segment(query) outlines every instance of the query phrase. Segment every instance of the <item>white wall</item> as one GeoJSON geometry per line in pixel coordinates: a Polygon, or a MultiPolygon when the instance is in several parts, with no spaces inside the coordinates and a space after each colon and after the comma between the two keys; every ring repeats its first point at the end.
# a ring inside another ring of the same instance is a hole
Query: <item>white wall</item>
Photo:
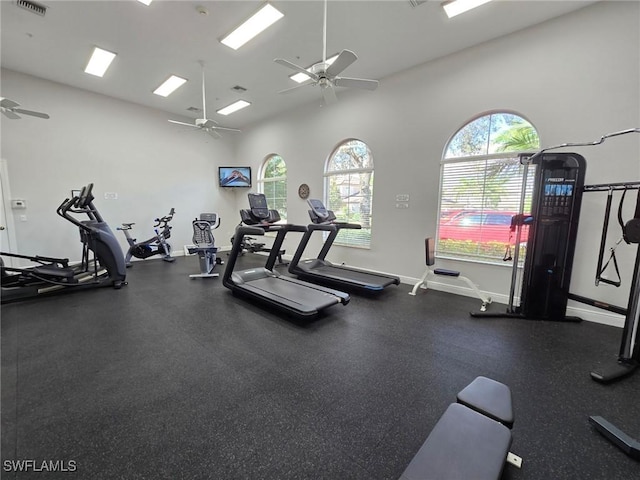
{"type": "Polygon", "coordinates": [[[26,200],[26,210],[13,210],[17,247],[13,250],[20,253],[67,257],[79,261],[81,252],[77,228],[56,215],[56,208],[73,190],[93,181],[96,205],[125,248],[126,244],[123,234],[114,230],[121,222],[135,222],[133,233],[141,241],[153,235],[153,219],[167,214],[171,207],[175,207],[171,244],[180,254],[183,245],[192,243],[191,221],[202,212],[217,211],[223,220],[218,242],[224,245],[229,244],[226,230],[231,231],[236,224],[238,215],[233,192],[219,191],[217,184],[217,166],[234,162],[232,144],[225,139],[216,140],[204,133],[168,123],[169,114],[10,71],[2,70],[2,95],[17,100],[26,108],[46,112],[52,117],[48,120],[24,116],[21,120],[9,120],[2,116],[2,157],[7,163],[12,197],[26,200]],[[117,192],[118,200],[105,200],[104,192],[117,192]],[[21,215],[26,215],[27,222],[21,221],[21,215]]]}
{"type": "MultiPolygon", "coordinates": [[[[373,236],[371,250],[333,248],[330,260],[397,274],[408,280],[419,277],[424,269],[423,237],[435,234],[441,157],[448,138],[469,119],[485,111],[504,109],[521,113],[537,127],[544,145],[598,139],[602,134],[640,125],[640,4],[636,2],[602,2],[568,15],[383,79],[377,92],[340,91],[340,103],[323,109],[319,102],[248,128],[242,136],[218,140],[168,124],[167,114],[2,69],[2,95],[21,100],[25,107],[49,112],[52,119],[2,120],[2,157],[8,164],[12,197],[28,200],[27,211],[14,211],[19,252],[78,257],[77,231],[55,215],[55,208],[71,189],[94,181],[98,206],[112,227],[124,221],[134,221],[140,238],[151,220],[175,206],[174,246],[190,243],[192,217],[205,210],[219,211],[223,224],[217,236],[218,245],[226,245],[238,218],[238,208],[246,208],[246,191],[219,191],[215,183],[216,166],[232,163],[253,165],[255,173],[266,154],[279,153],[288,165],[289,221],[308,223],[306,203],[297,197],[298,184],[309,183],[312,197],[323,197],[323,168],[328,155],[340,140],[352,137],[365,141],[373,151],[375,168],[373,236]],[[395,194],[410,194],[410,207],[406,210],[395,209],[395,194]],[[104,200],[103,192],[118,192],[119,200],[104,200]],[[19,222],[19,214],[27,214],[28,222],[19,222]]],[[[601,223],[603,198],[592,196],[584,200],[572,291],[626,306],[626,288],[592,287],[601,223]]],[[[610,140],[602,146],[579,150],[588,160],[587,183],[640,181],[640,134],[610,140]]],[[[440,262],[443,267],[459,269],[495,297],[504,299],[509,290],[509,268],[456,262],[440,262]]],[[[627,288],[633,252],[628,247],[618,250],[627,288]]],[[[285,247],[292,253],[298,240],[293,238],[285,247]]]]}
{"type": "MultiPolygon", "coordinates": [[[[636,2],[603,2],[551,21],[383,79],[377,92],[343,92],[339,104],[321,109],[318,103],[258,125],[246,132],[238,145],[237,158],[257,166],[267,153],[278,152],[288,164],[289,221],[307,223],[306,203],[295,195],[299,183],[309,183],[312,196],[323,198],[323,168],[327,157],[338,142],[351,136],[367,143],[373,152],[375,167],[373,236],[371,250],[334,247],[328,259],[414,278],[420,276],[424,267],[423,238],[436,232],[440,162],[447,140],[469,119],[489,110],[504,109],[518,112],[535,124],[545,147],[571,141],[590,141],[610,132],[640,126],[640,5],[636,2]],[[410,194],[410,207],[406,210],[395,209],[395,194],[410,194]]],[[[586,198],[572,286],[574,292],[626,306],[628,290],[592,286],[601,228],[603,197],[586,198]]],[[[616,138],[597,148],[578,149],[588,160],[587,183],[640,181],[640,134],[616,138]]],[[[504,300],[509,290],[510,270],[504,267],[442,261],[439,265],[460,270],[495,297],[504,300]]],[[[624,274],[628,288],[633,250],[620,248],[619,254],[626,267],[624,274]]],[[[585,318],[596,318],[583,312],[585,318]]]]}

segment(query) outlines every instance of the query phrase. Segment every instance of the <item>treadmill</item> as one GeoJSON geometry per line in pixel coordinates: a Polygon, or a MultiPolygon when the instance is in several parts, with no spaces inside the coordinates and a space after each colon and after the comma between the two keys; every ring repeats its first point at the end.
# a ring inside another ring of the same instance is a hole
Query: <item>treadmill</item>
{"type": "Polygon", "coordinates": [[[273,224],[281,219],[277,211],[268,209],[265,194],[248,194],[250,206],[250,210],[241,210],[242,223],[236,228],[232,247],[223,277],[223,285],[234,293],[275,308],[299,319],[309,319],[318,315],[320,311],[337,304],[346,305],[350,299],[349,294],[329,288],[316,285],[291,277],[282,275],[273,269],[286,234],[291,231],[298,232],[306,232],[306,226],[287,224],[273,224]],[[244,237],[250,235],[263,235],[267,232],[276,232],[276,237],[264,267],[235,271],[236,261],[241,252],[244,237]]]}
{"type": "Polygon", "coordinates": [[[341,229],[360,229],[362,225],[336,221],[335,213],[326,208],[320,200],[309,198],[308,203],[311,208],[309,214],[313,223],[309,225],[299,245],[289,266],[289,272],[303,279],[342,288],[346,288],[368,292],[379,292],[389,285],[399,285],[400,281],[399,277],[380,273],[373,273],[351,267],[334,265],[325,259],[328,252],[341,229]],[[300,260],[312,235],[317,231],[324,231],[329,233],[317,258],[300,260]]]}

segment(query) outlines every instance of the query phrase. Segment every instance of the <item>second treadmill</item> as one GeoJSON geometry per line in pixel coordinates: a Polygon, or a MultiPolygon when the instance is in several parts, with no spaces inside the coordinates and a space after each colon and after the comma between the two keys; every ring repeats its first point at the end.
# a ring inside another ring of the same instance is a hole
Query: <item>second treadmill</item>
{"type": "Polygon", "coordinates": [[[307,280],[334,286],[338,288],[348,288],[371,292],[378,292],[391,285],[399,285],[400,281],[399,277],[381,273],[375,273],[340,265],[335,265],[325,259],[328,252],[338,234],[341,229],[361,229],[360,225],[337,221],[334,213],[326,208],[320,200],[311,199],[307,201],[311,208],[309,214],[313,223],[309,225],[289,265],[289,272],[307,280]],[[300,260],[312,235],[316,231],[325,231],[329,233],[317,258],[300,260]]]}

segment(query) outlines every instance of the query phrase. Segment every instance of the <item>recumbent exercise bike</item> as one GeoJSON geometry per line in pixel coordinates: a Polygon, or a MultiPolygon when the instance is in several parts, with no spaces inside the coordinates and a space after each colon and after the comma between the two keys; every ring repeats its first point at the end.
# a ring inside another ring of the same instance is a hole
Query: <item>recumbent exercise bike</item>
{"type": "Polygon", "coordinates": [[[215,266],[223,264],[222,260],[217,255],[218,248],[215,245],[215,240],[213,236],[213,230],[219,227],[220,221],[219,216],[215,213],[201,213],[199,219],[197,218],[192,222],[193,232],[193,239],[194,245],[187,248],[189,254],[198,254],[200,269],[200,273],[196,274],[191,274],[189,278],[205,278],[218,277],[219,274],[213,272],[215,266]]]}

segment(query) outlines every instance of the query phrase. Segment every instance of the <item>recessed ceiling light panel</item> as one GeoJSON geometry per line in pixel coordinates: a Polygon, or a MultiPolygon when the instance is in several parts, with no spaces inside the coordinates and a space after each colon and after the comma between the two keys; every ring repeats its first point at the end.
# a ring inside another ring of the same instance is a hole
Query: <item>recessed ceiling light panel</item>
{"type": "Polygon", "coordinates": [[[92,75],[103,77],[106,71],[117,54],[97,47],[95,47],[91,57],[84,71],[92,75]]]}
{"type": "Polygon", "coordinates": [[[250,103],[244,100],[239,100],[221,109],[217,110],[217,113],[221,115],[228,115],[246,107],[250,105],[250,103]]]}
{"type": "Polygon", "coordinates": [[[450,0],[441,4],[446,13],[449,18],[451,18],[487,3],[492,0],[450,0]]]}
{"type": "Polygon", "coordinates": [[[271,5],[267,3],[257,12],[232,32],[220,41],[224,44],[235,50],[239,48],[260,33],[284,16],[281,12],[271,5]]]}
{"type": "Polygon", "coordinates": [[[178,88],[184,84],[187,80],[183,78],[173,75],[172,75],[156,89],[153,93],[160,96],[166,97],[172,93],[178,88]]]}

